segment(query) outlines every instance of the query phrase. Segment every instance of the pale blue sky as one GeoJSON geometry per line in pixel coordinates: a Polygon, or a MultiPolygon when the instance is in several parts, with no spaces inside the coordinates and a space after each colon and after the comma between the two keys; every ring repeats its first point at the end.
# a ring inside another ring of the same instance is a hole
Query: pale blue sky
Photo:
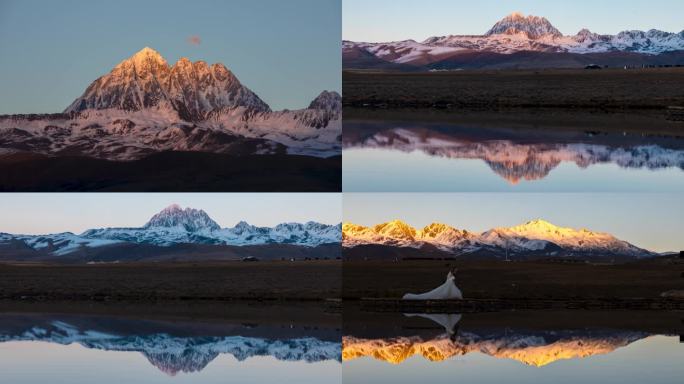
{"type": "Polygon", "coordinates": [[[253,90],[274,109],[306,107],[323,89],[341,91],[340,41],[341,37],[341,0],[191,0],[120,0],[114,1],[96,0],[0,0],[0,114],[60,112],[82,93],[91,82],[110,71],[115,65],[146,46],[156,49],[172,65],[182,56],[211,63],[221,62],[234,72],[241,82],[253,90]],[[199,37],[199,44],[190,43],[191,37],[199,37]]]}
{"type": "Polygon", "coordinates": [[[372,225],[400,218],[415,227],[422,227],[432,222],[442,222],[458,228],[479,232],[496,227],[517,225],[533,219],[542,218],[558,226],[589,229],[595,231],[608,232],[621,239],[642,247],[659,252],[684,250],[684,201],[679,194],[642,194],[620,193],[573,194],[553,193],[540,194],[532,193],[433,193],[417,193],[413,194],[397,193],[344,193],[344,220],[363,225],[372,225]]]}
{"type": "Polygon", "coordinates": [[[684,0],[661,0],[654,2],[635,0],[584,0],[562,1],[536,0],[484,0],[472,1],[450,0],[343,0],[343,38],[347,40],[374,42],[381,42],[411,39],[420,41],[432,36],[440,36],[452,34],[483,34],[503,17],[515,11],[545,17],[565,35],[574,34],[584,27],[598,33],[614,34],[624,30],[633,29],[647,30],[653,28],[664,30],[670,32],[679,32],[684,30],[684,0]]]}
{"type": "Polygon", "coordinates": [[[90,228],[113,227],[136,227],[144,225],[152,216],[164,208],[175,203],[187,207],[203,210],[222,227],[232,227],[242,219],[256,226],[271,226],[284,222],[297,222],[316,221],[328,224],[336,224],[341,222],[342,208],[341,194],[335,193],[82,193],[5,193],[0,200],[0,232],[19,234],[42,234],[68,231],[78,233],[90,228]]]}

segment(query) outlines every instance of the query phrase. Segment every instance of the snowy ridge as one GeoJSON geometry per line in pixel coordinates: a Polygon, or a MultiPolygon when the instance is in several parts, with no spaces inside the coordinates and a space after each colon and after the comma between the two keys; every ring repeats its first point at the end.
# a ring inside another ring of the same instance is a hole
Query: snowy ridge
{"type": "Polygon", "coordinates": [[[495,228],[479,234],[454,228],[443,223],[434,223],[418,230],[399,220],[392,221],[368,227],[346,222],[342,227],[342,243],[344,247],[353,247],[361,245],[377,244],[401,247],[421,248],[425,245],[431,245],[443,250],[459,254],[465,254],[485,249],[501,252],[523,253],[534,251],[548,251],[550,256],[557,255],[560,249],[570,255],[585,254],[614,255],[636,258],[654,256],[654,253],[618,239],[608,233],[594,232],[587,229],[578,229],[559,227],[540,219],[507,228],[495,228]]]}
{"type": "Polygon", "coordinates": [[[525,51],[544,52],[565,52],[582,54],[612,52],[631,52],[649,55],[656,55],[672,51],[684,50],[684,31],[675,34],[654,29],[647,31],[624,31],[614,35],[599,35],[584,29],[575,35],[565,36],[543,17],[514,13],[502,19],[483,35],[455,35],[431,37],[421,42],[411,40],[375,43],[343,41],[343,52],[351,52],[360,50],[386,62],[418,66],[430,64],[447,58],[462,51],[489,52],[508,54],[525,51]]]}
{"type": "Polygon", "coordinates": [[[581,143],[557,144],[538,143],[534,144],[522,144],[507,140],[495,140],[475,142],[446,136],[432,135],[401,128],[380,132],[359,142],[343,142],[343,148],[379,148],[410,152],[419,151],[431,156],[459,159],[477,159],[485,161],[493,171],[511,183],[516,184],[521,180],[537,180],[548,176],[551,171],[563,162],[571,162],[582,168],[586,168],[592,165],[609,163],[616,164],[622,168],[643,168],[654,170],[669,168],[679,168],[684,170],[684,150],[663,148],[657,145],[641,145],[630,147],[612,147],[605,145],[581,143]]]}
{"type": "Polygon", "coordinates": [[[171,68],[155,50],[145,48],[115,67],[111,72],[92,83],[81,97],[77,99],[61,114],[0,116],[0,151],[15,150],[53,156],[76,155],[119,161],[140,159],[152,153],[167,151],[190,151],[235,154],[264,154],[287,153],[326,157],[341,154],[341,98],[338,93],[325,91],[313,100],[309,108],[292,111],[273,111],[255,94],[247,88],[222,64],[209,65],[202,61],[192,63],[183,57],[171,68]]]}
{"type": "Polygon", "coordinates": [[[180,372],[186,373],[199,372],[221,354],[230,354],[240,361],[259,356],[270,356],[283,361],[303,361],[311,363],[333,360],[341,361],[340,343],[308,337],[282,340],[237,336],[178,337],[163,333],[141,336],[126,336],[79,329],[71,324],[55,320],[47,327],[34,327],[19,334],[0,334],[0,342],[21,341],[46,342],[67,345],[77,343],[86,348],[110,351],[138,352],[144,355],[150,363],[166,374],[173,376],[180,372]]]}
{"type": "Polygon", "coordinates": [[[158,246],[170,246],[178,244],[200,244],[240,246],[274,244],[290,244],[300,246],[313,247],[325,244],[339,243],[341,238],[341,225],[328,225],[311,221],[304,223],[282,223],[272,227],[257,227],[242,221],[232,228],[222,228],[203,211],[189,208],[183,209],[177,205],[171,205],[152,217],[142,228],[112,228],[90,229],[79,235],[64,233],[48,235],[16,235],[0,233],[0,245],[18,242],[34,250],[44,251],[57,256],[66,255],[85,247],[91,248],[124,243],[146,244],[158,246]]]}

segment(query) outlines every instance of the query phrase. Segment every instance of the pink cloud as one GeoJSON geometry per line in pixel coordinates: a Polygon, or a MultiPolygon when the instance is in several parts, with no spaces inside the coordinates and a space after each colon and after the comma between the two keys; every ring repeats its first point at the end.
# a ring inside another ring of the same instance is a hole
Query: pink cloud
{"type": "Polygon", "coordinates": [[[201,44],[201,40],[199,36],[195,35],[188,37],[187,42],[192,45],[199,45],[201,44]]]}

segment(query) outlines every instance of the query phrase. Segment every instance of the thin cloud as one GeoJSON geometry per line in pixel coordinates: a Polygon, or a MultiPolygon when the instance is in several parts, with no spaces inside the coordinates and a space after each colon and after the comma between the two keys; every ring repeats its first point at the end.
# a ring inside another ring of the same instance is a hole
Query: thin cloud
{"type": "Polygon", "coordinates": [[[200,45],[201,43],[201,39],[199,36],[195,35],[188,37],[187,42],[192,45],[200,45]]]}

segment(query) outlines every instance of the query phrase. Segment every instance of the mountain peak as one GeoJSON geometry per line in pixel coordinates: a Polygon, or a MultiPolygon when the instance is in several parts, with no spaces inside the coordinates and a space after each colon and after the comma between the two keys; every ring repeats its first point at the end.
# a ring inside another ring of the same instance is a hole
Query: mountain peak
{"type": "Polygon", "coordinates": [[[177,204],[172,204],[155,215],[145,224],[144,228],[159,227],[181,227],[190,232],[195,232],[201,230],[219,230],[220,226],[216,222],[211,219],[205,211],[188,208],[184,209],[177,204]]]}
{"type": "Polygon", "coordinates": [[[160,53],[153,49],[148,47],[144,47],[144,48],[137,52],[129,58],[120,63],[117,67],[120,67],[131,62],[137,70],[142,70],[143,68],[152,66],[156,65],[161,66],[168,67],[166,60],[162,57],[160,53]]]}
{"type": "Polygon", "coordinates": [[[532,220],[530,220],[523,225],[527,226],[534,227],[555,228],[559,228],[557,226],[551,223],[550,222],[540,218],[532,220]]]}
{"type": "Polygon", "coordinates": [[[416,234],[416,230],[412,227],[406,223],[399,219],[395,219],[395,220],[374,226],[373,229],[375,232],[382,235],[400,239],[413,239],[416,234]]]}
{"type": "Polygon", "coordinates": [[[536,39],[544,36],[563,37],[562,33],[557,29],[545,18],[531,15],[525,16],[519,12],[515,12],[505,17],[494,25],[485,35],[486,36],[501,34],[514,35],[522,33],[531,39],[536,39]]]}
{"type": "Polygon", "coordinates": [[[95,80],[78,99],[65,109],[65,113],[78,112],[89,109],[117,109],[129,111],[138,111],[154,107],[169,106],[176,112],[181,119],[188,121],[200,121],[206,119],[210,112],[227,107],[242,107],[259,111],[270,111],[270,107],[248,88],[242,85],[232,73],[222,64],[207,65],[205,61],[198,61],[193,64],[188,58],[182,57],[171,67],[155,49],[145,47],[129,58],[121,62],[109,73],[95,80]]]}
{"type": "Polygon", "coordinates": [[[159,52],[155,50],[152,48],[146,46],[132,56],[134,57],[141,56],[145,56],[162,57],[159,52]]]}
{"type": "Polygon", "coordinates": [[[337,111],[341,110],[342,99],[340,94],[334,91],[330,91],[324,90],[311,102],[308,108],[329,111],[337,111]]]}

